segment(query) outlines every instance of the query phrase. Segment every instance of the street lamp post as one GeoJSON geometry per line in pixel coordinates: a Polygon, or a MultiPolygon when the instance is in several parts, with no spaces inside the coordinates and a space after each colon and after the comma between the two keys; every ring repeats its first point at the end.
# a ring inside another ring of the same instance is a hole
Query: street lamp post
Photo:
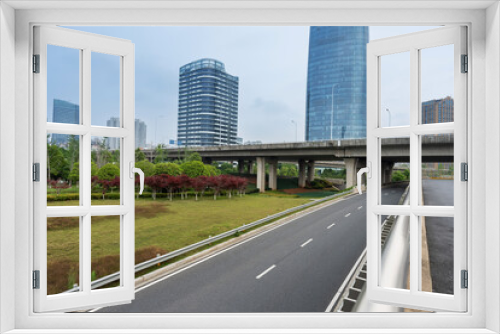
{"type": "Polygon", "coordinates": [[[391,127],[391,113],[388,107],[387,107],[384,109],[388,112],[389,118],[389,127],[391,127]]]}
{"type": "Polygon", "coordinates": [[[293,120],[290,121],[295,125],[295,142],[297,142],[297,123],[293,120]]]}

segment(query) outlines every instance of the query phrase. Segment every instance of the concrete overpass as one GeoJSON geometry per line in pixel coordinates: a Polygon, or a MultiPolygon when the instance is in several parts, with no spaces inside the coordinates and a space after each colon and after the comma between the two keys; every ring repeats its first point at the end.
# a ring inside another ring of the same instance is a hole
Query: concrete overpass
{"type": "MultiPolygon", "coordinates": [[[[257,186],[261,191],[265,190],[266,175],[265,166],[269,164],[269,188],[277,189],[277,162],[290,162],[298,164],[299,176],[299,187],[304,187],[307,181],[313,181],[316,162],[329,163],[337,162],[346,169],[346,187],[356,186],[356,174],[358,170],[366,165],[366,139],[339,140],[306,142],[246,145],[207,146],[199,147],[189,147],[188,150],[198,152],[206,164],[215,161],[238,161],[239,173],[252,172],[252,164],[257,161],[257,186]]],[[[387,138],[382,141],[382,183],[390,182],[393,167],[396,162],[409,162],[409,138],[387,138]]],[[[453,162],[453,135],[442,135],[438,136],[427,136],[422,139],[422,162],[453,162]]],[[[169,159],[180,159],[184,157],[185,151],[183,147],[176,149],[166,149],[169,159]]],[[[155,150],[144,150],[147,159],[153,161],[155,157],[155,150]]]]}

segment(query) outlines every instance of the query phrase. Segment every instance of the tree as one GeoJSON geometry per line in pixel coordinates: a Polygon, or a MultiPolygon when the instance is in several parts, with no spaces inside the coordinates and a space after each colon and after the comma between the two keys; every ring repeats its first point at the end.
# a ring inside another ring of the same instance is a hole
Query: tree
{"type": "Polygon", "coordinates": [[[64,156],[61,148],[54,144],[47,144],[47,176],[48,180],[55,179],[67,179],[69,172],[69,165],[67,160],[64,156]]]}
{"type": "Polygon", "coordinates": [[[188,161],[190,162],[185,162],[180,165],[180,167],[182,171],[182,173],[192,178],[195,178],[199,176],[204,175],[205,169],[205,165],[200,161],[188,161]]]}
{"type": "Polygon", "coordinates": [[[208,186],[213,189],[214,193],[214,199],[215,201],[217,197],[220,193],[220,191],[222,187],[222,183],[221,176],[212,176],[208,178],[208,186]]]}
{"type": "Polygon", "coordinates": [[[169,176],[167,175],[165,179],[165,186],[168,190],[169,194],[169,200],[172,200],[173,198],[173,192],[180,187],[181,181],[179,176],[169,176]]]}
{"type": "Polygon", "coordinates": [[[185,153],[184,163],[185,162],[202,162],[202,160],[201,155],[197,152],[190,152],[186,150],[185,153]]]}
{"type": "Polygon", "coordinates": [[[97,177],[98,175],[99,180],[106,180],[110,181],[116,179],[114,178],[120,175],[120,171],[119,167],[112,163],[107,163],[109,164],[106,164],[98,170],[97,177]]]}
{"type": "Polygon", "coordinates": [[[79,181],[79,162],[75,162],[73,165],[73,169],[72,167],[70,174],[69,172],[68,180],[74,183],[80,182],[79,181]]]}
{"type": "Polygon", "coordinates": [[[112,162],[113,158],[112,153],[108,150],[107,146],[107,142],[108,138],[104,137],[101,141],[101,139],[97,139],[96,142],[97,146],[97,150],[93,151],[92,158],[99,168],[103,167],[106,164],[112,162]]]}
{"type": "Polygon", "coordinates": [[[219,167],[220,173],[223,174],[229,174],[236,173],[236,170],[231,163],[222,163],[219,167]]]}
{"type": "Polygon", "coordinates": [[[67,156],[66,157],[71,168],[73,168],[75,162],[79,162],[79,149],[80,145],[79,142],[79,137],[78,137],[74,135],[69,135],[68,142],[67,156]]]}
{"type": "Polygon", "coordinates": [[[154,163],[156,164],[166,162],[168,157],[168,152],[167,154],[166,148],[164,144],[158,144],[155,150],[155,156],[154,163]]]}
{"type": "Polygon", "coordinates": [[[279,176],[296,177],[298,176],[298,172],[297,167],[295,164],[282,163],[278,170],[278,174],[279,176]]]}
{"type": "Polygon", "coordinates": [[[102,190],[102,198],[104,201],[106,192],[110,189],[113,181],[103,179],[99,179],[98,182],[101,186],[102,190]]]}
{"type": "Polygon", "coordinates": [[[172,176],[177,176],[181,174],[182,173],[181,169],[178,164],[172,163],[157,163],[155,167],[155,175],[159,175],[164,174],[172,176]]]}
{"type": "Polygon", "coordinates": [[[185,175],[180,175],[179,177],[178,175],[179,184],[179,188],[181,192],[181,199],[187,198],[187,189],[191,187],[191,179],[189,176],[185,175]]]}
{"type": "Polygon", "coordinates": [[[140,148],[137,148],[135,151],[135,161],[137,162],[141,162],[145,160],[146,158],[145,153],[144,155],[144,151],[143,153],[140,148]]]}
{"type": "Polygon", "coordinates": [[[203,175],[192,179],[191,181],[191,185],[195,193],[196,200],[198,200],[198,193],[201,193],[201,197],[203,198],[203,195],[205,190],[207,186],[207,177],[203,175]]]}
{"type": "Polygon", "coordinates": [[[66,182],[62,181],[61,179],[57,180],[52,180],[48,181],[50,187],[56,189],[56,197],[59,195],[62,189],[66,189],[70,187],[70,185],[66,182]]]}
{"type": "Polygon", "coordinates": [[[152,197],[155,201],[156,199],[156,195],[158,191],[162,188],[166,186],[165,178],[166,177],[157,175],[155,175],[151,176],[145,177],[145,184],[149,187],[151,188],[152,193],[152,197]]]}
{"type": "Polygon", "coordinates": [[[97,175],[99,168],[95,162],[93,161],[91,161],[91,176],[97,176],[97,175]]]}
{"type": "Polygon", "coordinates": [[[143,171],[145,176],[153,176],[155,173],[155,165],[152,163],[146,160],[142,160],[144,161],[136,162],[134,167],[139,168],[143,171]]]}
{"type": "Polygon", "coordinates": [[[204,170],[203,175],[208,176],[215,176],[220,175],[220,171],[216,168],[214,166],[205,164],[204,166],[204,170]]]}

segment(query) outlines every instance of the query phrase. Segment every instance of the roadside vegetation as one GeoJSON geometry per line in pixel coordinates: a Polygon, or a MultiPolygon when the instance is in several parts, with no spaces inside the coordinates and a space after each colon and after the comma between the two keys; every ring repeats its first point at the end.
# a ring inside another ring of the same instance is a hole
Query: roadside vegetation
{"type": "MultiPolygon", "coordinates": [[[[139,198],[136,202],[135,233],[136,263],[170,252],[262,218],[308,202],[309,199],[293,195],[274,196],[265,194],[254,194],[230,199],[225,196],[216,201],[207,199],[196,201],[194,199],[170,201],[166,198],[159,198],[155,201],[150,198],[139,198]]],[[[48,257],[49,293],[60,293],[79,283],[78,274],[78,245],[79,219],[51,218],[48,222],[47,249],[48,257]]],[[[92,234],[92,270],[94,279],[105,276],[119,270],[119,217],[93,217],[91,226],[92,234]]],[[[98,199],[92,201],[94,205],[98,204],[113,205],[118,204],[118,200],[106,200],[98,199]]],[[[57,203],[59,205],[78,205],[78,201],[66,201],[57,203]]]]}

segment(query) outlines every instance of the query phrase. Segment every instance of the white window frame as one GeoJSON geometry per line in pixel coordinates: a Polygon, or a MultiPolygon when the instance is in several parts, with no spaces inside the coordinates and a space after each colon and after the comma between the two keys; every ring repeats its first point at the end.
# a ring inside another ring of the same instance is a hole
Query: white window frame
{"type": "Polygon", "coordinates": [[[131,41],[57,27],[37,26],[34,29],[34,52],[39,55],[39,72],[33,76],[34,90],[34,162],[39,163],[40,169],[39,181],[33,184],[34,218],[33,230],[34,234],[34,269],[39,271],[39,288],[34,290],[34,312],[63,311],[80,310],[99,306],[129,303],[135,296],[134,250],[135,246],[135,177],[131,174],[135,161],[134,152],[135,148],[134,77],[134,46],[131,41]],[[48,44],[78,50],[80,61],[80,110],[79,125],[47,122],[47,72],[48,44]],[[44,223],[48,217],[76,217],[80,219],[79,234],[79,276],[80,288],[78,292],[47,295],[47,229],[44,223]],[[47,164],[47,149],[46,140],[48,133],[69,134],[80,136],[80,202],[78,206],[47,206],[47,176],[45,172],[47,164]],[[115,216],[119,217],[120,271],[120,284],[116,287],[96,290],[91,288],[91,222],[93,216],[115,216]],[[92,125],[91,96],[91,57],[94,52],[116,56],[119,61],[120,70],[119,77],[119,109],[120,127],[109,127],[92,125]],[[95,206],[91,205],[91,136],[118,138],[120,142],[120,204],[116,205],[95,206]]]}
{"type": "Polygon", "coordinates": [[[370,42],[367,47],[367,164],[370,168],[368,180],[367,203],[367,252],[368,256],[367,289],[368,299],[377,302],[433,311],[455,311],[462,312],[467,309],[467,290],[461,288],[460,272],[467,269],[466,235],[467,221],[467,182],[461,181],[460,163],[467,163],[466,98],[467,86],[467,73],[461,73],[461,56],[467,54],[466,29],[463,25],[437,28],[411,34],[391,37],[370,42]],[[420,217],[453,217],[453,240],[454,244],[453,269],[453,294],[443,294],[421,291],[422,279],[421,274],[422,250],[420,217]],[[427,124],[422,124],[421,107],[422,55],[420,51],[450,44],[453,48],[453,57],[448,61],[453,61],[454,115],[454,122],[427,124]],[[421,135],[454,134],[454,159],[456,168],[454,172],[454,203],[450,206],[438,206],[422,205],[422,167],[421,135]],[[409,221],[410,265],[410,287],[406,289],[387,288],[381,285],[382,270],[381,259],[381,215],[393,215],[408,216],[409,221]],[[409,53],[409,124],[405,126],[382,127],[381,81],[382,71],[382,57],[402,53],[409,53]],[[409,205],[382,205],[381,154],[381,140],[391,138],[405,137],[410,140],[410,176],[409,205]]]}
{"type": "Polygon", "coordinates": [[[35,333],[45,329],[67,333],[86,328],[91,333],[117,332],[144,333],[146,328],[180,333],[179,328],[210,329],[214,332],[237,332],[236,328],[254,328],[255,332],[282,332],[288,329],[301,328],[300,332],[339,332],[354,326],[362,333],[389,332],[406,333],[458,333],[460,328],[465,333],[492,333],[500,331],[499,275],[500,213],[500,176],[497,169],[500,162],[499,95],[500,13],[497,2],[452,1],[414,2],[410,1],[398,2],[371,1],[368,9],[365,2],[333,1],[329,3],[311,1],[273,2],[273,9],[261,1],[236,3],[203,2],[204,10],[195,7],[188,1],[182,4],[166,1],[152,5],[167,7],[162,9],[147,9],[151,2],[134,3],[135,8],[144,7],[143,11],[128,9],[102,10],[104,6],[121,6],[111,2],[78,2],[74,4],[39,1],[35,3],[10,1],[10,5],[36,9],[14,11],[5,3],[0,4],[0,67],[2,71],[1,85],[0,124],[0,160],[15,159],[15,185],[12,177],[2,172],[14,170],[2,163],[0,177],[1,238],[0,261],[0,316],[2,332],[15,328],[17,333],[35,333]],[[93,314],[32,314],[32,291],[30,285],[32,262],[25,260],[30,258],[32,211],[30,174],[32,150],[32,77],[30,71],[33,24],[56,24],[65,25],[159,25],[417,25],[464,24],[469,27],[469,53],[471,74],[468,79],[469,118],[468,122],[470,162],[469,203],[468,218],[474,228],[469,227],[469,309],[467,313],[415,314],[214,314],[149,314],[145,315],[93,314]],[[11,147],[12,139],[7,136],[13,132],[5,128],[10,125],[15,128],[15,147],[11,147]],[[10,85],[15,79],[15,100],[5,94],[14,90],[10,85]],[[5,206],[15,204],[15,213],[6,212],[5,206]],[[60,6],[79,6],[80,10],[70,8],[55,10],[60,6]],[[15,186],[15,200],[7,199],[15,186]],[[174,6],[187,6],[181,10],[174,6]],[[52,10],[40,10],[44,6],[52,10]]]}

